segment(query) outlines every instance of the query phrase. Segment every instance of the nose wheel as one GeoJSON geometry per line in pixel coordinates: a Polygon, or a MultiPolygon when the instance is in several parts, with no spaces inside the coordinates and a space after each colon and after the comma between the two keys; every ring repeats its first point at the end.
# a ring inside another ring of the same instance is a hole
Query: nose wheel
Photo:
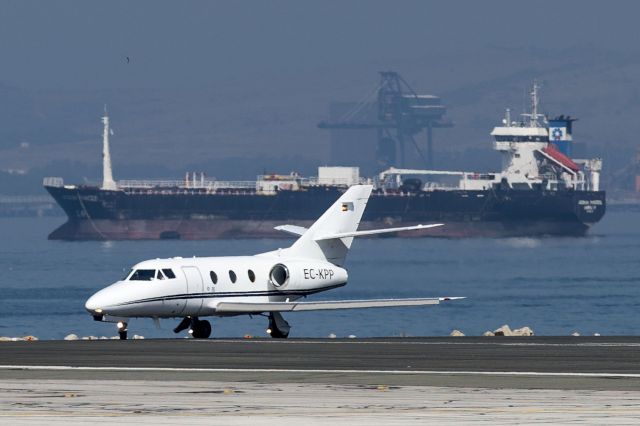
{"type": "Polygon", "coordinates": [[[127,340],[127,331],[128,331],[126,322],[121,321],[117,323],[118,334],[120,340],[127,340]]]}

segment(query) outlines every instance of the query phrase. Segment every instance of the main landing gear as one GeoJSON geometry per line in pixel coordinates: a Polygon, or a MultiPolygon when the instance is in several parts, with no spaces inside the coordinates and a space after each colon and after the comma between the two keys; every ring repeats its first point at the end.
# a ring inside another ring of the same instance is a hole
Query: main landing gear
{"type": "Polygon", "coordinates": [[[193,338],[200,339],[206,339],[210,337],[212,329],[210,322],[206,320],[200,320],[196,317],[185,317],[178,325],[174,330],[174,333],[178,333],[184,330],[189,329],[189,334],[191,334],[193,338]]]}
{"type": "MultiPolygon", "coordinates": [[[[210,337],[212,329],[210,322],[206,320],[199,320],[198,317],[186,317],[173,329],[174,333],[180,333],[180,332],[188,329],[192,337],[196,339],[206,339],[210,337]]],[[[273,338],[283,339],[288,337],[290,330],[290,325],[282,316],[279,312],[272,312],[268,314],[269,322],[267,333],[273,338]]],[[[126,329],[125,331],[125,339],[126,337],[126,329]]]]}
{"type": "Polygon", "coordinates": [[[282,316],[279,312],[269,312],[269,325],[267,331],[267,333],[271,335],[272,338],[278,338],[283,339],[288,337],[290,329],[290,325],[282,316]]]}

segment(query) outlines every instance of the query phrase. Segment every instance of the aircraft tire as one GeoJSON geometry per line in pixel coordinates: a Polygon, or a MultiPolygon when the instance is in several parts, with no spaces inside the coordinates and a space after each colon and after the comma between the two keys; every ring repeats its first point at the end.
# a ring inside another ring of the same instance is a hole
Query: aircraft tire
{"type": "Polygon", "coordinates": [[[281,339],[285,339],[288,337],[288,333],[286,334],[282,333],[279,329],[275,328],[273,329],[271,329],[271,331],[270,335],[272,338],[281,339]]]}
{"type": "Polygon", "coordinates": [[[212,329],[210,322],[206,320],[198,320],[193,324],[192,328],[193,334],[192,332],[192,337],[198,339],[206,339],[210,337],[212,329]]]}

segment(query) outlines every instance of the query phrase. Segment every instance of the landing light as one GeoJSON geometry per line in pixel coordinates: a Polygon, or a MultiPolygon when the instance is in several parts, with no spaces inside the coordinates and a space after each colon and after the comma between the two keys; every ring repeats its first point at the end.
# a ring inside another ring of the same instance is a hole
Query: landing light
{"type": "Polygon", "coordinates": [[[267,330],[266,328],[266,333],[269,334],[273,333],[272,332],[272,331],[269,327],[267,330]]]}
{"type": "Polygon", "coordinates": [[[124,322],[121,321],[117,323],[117,328],[120,330],[124,328],[125,326],[124,322]]]}
{"type": "Polygon", "coordinates": [[[100,308],[96,308],[94,311],[94,312],[99,314],[103,312],[104,311],[100,308]]]}
{"type": "Polygon", "coordinates": [[[189,334],[193,334],[193,329],[189,329],[188,332],[189,334]]]}

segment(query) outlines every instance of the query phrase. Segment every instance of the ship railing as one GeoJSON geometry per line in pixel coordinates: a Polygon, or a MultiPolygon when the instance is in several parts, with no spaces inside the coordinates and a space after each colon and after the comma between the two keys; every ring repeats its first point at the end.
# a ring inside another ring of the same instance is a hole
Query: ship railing
{"type": "Polygon", "coordinates": [[[256,189],[256,181],[214,181],[212,186],[209,188],[216,189],[256,189]]]}
{"type": "Polygon", "coordinates": [[[461,188],[461,186],[457,184],[448,184],[432,182],[426,182],[423,186],[422,190],[427,192],[434,191],[451,191],[456,190],[465,189],[467,188],[461,188]]]}
{"type": "Polygon", "coordinates": [[[162,187],[166,188],[185,187],[185,180],[119,180],[117,184],[119,188],[127,188],[138,189],[153,188],[162,187]]]}
{"type": "Polygon", "coordinates": [[[205,180],[188,181],[182,180],[122,180],[118,181],[118,187],[124,189],[142,189],[165,188],[196,189],[216,190],[219,189],[255,189],[256,185],[256,181],[221,181],[209,179],[205,180]]]}
{"type": "Polygon", "coordinates": [[[294,182],[300,187],[319,186],[345,186],[345,187],[358,184],[364,184],[371,183],[371,180],[366,178],[361,177],[354,181],[354,178],[329,178],[307,177],[301,177],[297,175],[258,175],[258,183],[272,183],[270,184],[283,183],[288,184],[294,182]]]}
{"type": "Polygon", "coordinates": [[[63,187],[64,185],[64,181],[62,177],[45,177],[43,180],[43,186],[54,187],[63,187]]]}
{"type": "Polygon", "coordinates": [[[350,178],[328,178],[308,177],[310,178],[299,179],[301,186],[344,186],[346,187],[354,185],[363,184],[370,184],[372,181],[369,179],[361,177],[354,181],[354,179],[350,178]]]}

